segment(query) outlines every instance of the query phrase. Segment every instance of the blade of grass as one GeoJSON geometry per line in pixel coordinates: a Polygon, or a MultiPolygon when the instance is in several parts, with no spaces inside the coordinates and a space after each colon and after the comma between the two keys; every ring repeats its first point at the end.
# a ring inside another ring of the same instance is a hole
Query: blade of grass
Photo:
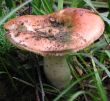
{"type": "Polygon", "coordinates": [[[0,70],[0,74],[7,74],[7,72],[1,71],[0,70]]]}
{"type": "Polygon", "coordinates": [[[47,15],[49,13],[48,9],[45,4],[44,1],[45,0],[41,0],[42,6],[44,10],[46,13],[47,15]]]}
{"type": "Polygon", "coordinates": [[[106,50],[105,51],[105,52],[110,59],[110,51],[106,50]]]}
{"type": "Polygon", "coordinates": [[[32,4],[33,10],[34,13],[37,14],[44,14],[42,15],[46,14],[46,12],[42,10],[41,10],[34,4],[32,4]]]}
{"type": "Polygon", "coordinates": [[[53,7],[53,2],[48,0],[33,0],[31,4],[32,6],[32,10],[34,14],[47,14],[53,12],[52,5],[53,7]]]}
{"type": "Polygon", "coordinates": [[[33,0],[29,0],[25,2],[16,8],[14,9],[5,16],[0,22],[0,26],[9,18],[17,11],[19,10],[26,5],[32,1],[33,0]]]}
{"type": "Polygon", "coordinates": [[[44,3],[49,13],[53,12],[52,7],[50,4],[53,3],[48,1],[49,0],[44,0],[44,3]]]}
{"type": "Polygon", "coordinates": [[[92,0],[84,0],[82,1],[86,2],[86,4],[90,6],[96,13],[97,11],[91,1],[92,0]]]}
{"type": "Polygon", "coordinates": [[[71,7],[76,7],[74,8],[79,7],[80,7],[84,6],[85,2],[82,0],[71,0],[71,7]]]}
{"type": "Polygon", "coordinates": [[[94,50],[94,52],[103,48],[104,47],[105,47],[109,44],[107,42],[104,38],[102,39],[101,40],[97,42],[92,45],[91,49],[92,53],[94,50]]]}
{"type": "Polygon", "coordinates": [[[88,68],[87,64],[87,60],[86,62],[83,57],[81,55],[77,55],[77,56],[80,60],[82,64],[83,64],[86,69],[87,72],[87,69],[90,74],[91,72],[92,71],[88,68]]]}
{"type": "Polygon", "coordinates": [[[106,23],[110,25],[110,21],[107,17],[102,14],[99,14],[103,19],[106,23]]]}
{"type": "Polygon", "coordinates": [[[108,34],[104,34],[105,41],[106,41],[109,46],[110,40],[110,36],[108,34]]]}
{"type": "Polygon", "coordinates": [[[36,87],[32,84],[19,78],[15,77],[12,78],[22,83],[32,87],[34,88],[36,87]]]}
{"type": "Polygon", "coordinates": [[[98,93],[100,94],[101,100],[102,101],[108,101],[106,95],[105,91],[103,87],[102,82],[97,69],[93,58],[91,56],[91,59],[93,67],[95,74],[96,82],[98,93]]]}
{"type": "Polygon", "coordinates": [[[87,74],[86,67],[85,69],[81,62],[80,61],[79,63],[78,59],[76,62],[81,69],[87,74]]]}
{"type": "Polygon", "coordinates": [[[92,1],[92,2],[94,6],[94,7],[99,8],[108,8],[107,2],[99,1],[92,1]]]}
{"type": "Polygon", "coordinates": [[[56,88],[53,86],[46,84],[43,83],[45,93],[46,92],[48,92],[53,94],[56,95],[56,93],[60,93],[60,90],[57,88],[56,88]]]}
{"type": "Polygon", "coordinates": [[[69,100],[66,101],[73,101],[79,96],[86,93],[84,92],[86,91],[79,91],[77,92],[71,96],[69,100]]]}
{"type": "MultiPolygon", "coordinates": [[[[101,63],[94,57],[92,57],[94,61],[100,68],[106,72],[109,77],[110,77],[110,73],[108,69],[105,65],[101,63]]],[[[82,55],[86,57],[91,58],[91,56],[87,54],[83,53],[79,53],[82,55]]],[[[78,54],[77,52],[76,56],[78,54]]]]}
{"type": "Polygon", "coordinates": [[[104,70],[105,70],[105,71],[110,78],[110,73],[107,67],[103,66],[105,65],[101,63],[94,57],[93,58],[94,62],[101,68],[104,70]]]}
{"type": "Polygon", "coordinates": [[[63,4],[64,0],[58,0],[58,10],[62,10],[63,8],[63,4]]]}
{"type": "MultiPolygon", "coordinates": [[[[90,100],[94,101],[98,101],[98,99],[92,94],[86,91],[79,91],[77,92],[71,96],[69,100],[66,101],[72,101],[76,100],[77,97],[83,94],[84,96],[85,94],[90,96],[92,99],[90,100]]],[[[87,99],[86,101],[88,101],[87,99]]]]}
{"type": "MultiPolygon", "coordinates": [[[[33,4],[38,8],[42,7],[41,6],[41,0],[33,0],[31,4],[33,4]]],[[[33,9],[33,6],[32,7],[33,9]]]]}

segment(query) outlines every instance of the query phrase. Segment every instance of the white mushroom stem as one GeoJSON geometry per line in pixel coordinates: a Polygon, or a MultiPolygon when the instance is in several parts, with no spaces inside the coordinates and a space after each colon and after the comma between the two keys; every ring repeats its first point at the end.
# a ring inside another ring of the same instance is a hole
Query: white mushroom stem
{"type": "Polygon", "coordinates": [[[71,75],[69,67],[64,56],[51,56],[47,57],[44,57],[44,70],[45,74],[52,84],[58,88],[63,88],[69,84],[71,80],[71,75]]]}

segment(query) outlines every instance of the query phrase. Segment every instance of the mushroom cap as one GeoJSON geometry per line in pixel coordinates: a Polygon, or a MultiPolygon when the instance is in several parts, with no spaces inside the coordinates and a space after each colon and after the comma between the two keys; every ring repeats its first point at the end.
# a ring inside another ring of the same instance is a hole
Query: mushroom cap
{"type": "Polygon", "coordinates": [[[28,50],[32,52],[41,54],[42,55],[63,55],[67,53],[72,51],[75,52],[84,48],[88,46],[96,40],[103,34],[104,28],[104,23],[100,16],[89,10],[80,8],[67,8],[65,9],[51,14],[45,15],[28,15],[17,17],[11,20],[4,24],[5,29],[9,30],[8,31],[8,33],[6,35],[9,40],[15,45],[20,48],[28,50]]]}

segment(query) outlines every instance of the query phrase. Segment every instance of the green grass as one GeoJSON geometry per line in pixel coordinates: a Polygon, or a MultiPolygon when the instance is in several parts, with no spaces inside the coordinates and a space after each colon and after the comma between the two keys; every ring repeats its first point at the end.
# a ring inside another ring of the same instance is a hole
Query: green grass
{"type": "Polygon", "coordinates": [[[82,98],[83,100],[84,101],[109,101],[110,99],[108,100],[107,96],[110,92],[107,92],[107,89],[105,81],[110,83],[109,81],[110,79],[110,48],[109,44],[110,40],[110,31],[107,29],[110,29],[110,0],[107,1],[109,2],[101,2],[101,5],[109,5],[107,6],[103,6],[102,8],[106,7],[107,9],[108,15],[102,14],[103,13],[97,11],[98,8],[101,8],[100,3],[100,1],[96,2],[97,1],[85,0],[36,0],[30,1],[32,0],[27,0],[26,2],[22,2],[22,0],[14,0],[16,1],[11,0],[10,2],[7,0],[4,0],[0,1],[0,13],[0,74],[4,79],[4,75],[7,77],[12,85],[13,90],[12,88],[11,90],[19,91],[19,86],[21,87],[20,83],[21,85],[22,83],[22,87],[26,86],[30,87],[35,90],[35,93],[37,97],[38,100],[40,94],[41,96],[42,101],[81,101],[82,98]],[[4,23],[11,18],[15,17],[17,14],[16,12],[21,10],[27,7],[29,8],[30,4],[32,8],[31,10],[31,14],[38,15],[48,14],[62,9],[65,7],[88,7],[92,9],[96,12],[102,17],[105,22],[106,27],[105,30],[104,35],[96,42],[87,48],[80,52],[71,54],[67,56],[67,60],[71,70],[72,75],[74,79],[71,81],[70,85],[63,90],[60,90],[47,83],[42,76],[43,75],[41,70],[36,70],[35,66],[36,67],[39,67],[42,63],[42,59],[41,57],[37,57],[33,54],[28,52],[22,51],[16,48],[9,43],[5,37],[6,32],[3,27],[4,23]],[[77,69],[77,66],[80,71],[80,73],[77,69]],[[20,2],[17,5],[16,2],[20,2]],[[37,60],[37,63],[34,61],[37,60]]]}

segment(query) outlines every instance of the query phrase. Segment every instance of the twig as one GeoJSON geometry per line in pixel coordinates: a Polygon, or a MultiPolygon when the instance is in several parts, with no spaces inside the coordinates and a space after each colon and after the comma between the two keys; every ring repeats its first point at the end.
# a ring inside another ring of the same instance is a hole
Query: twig
{"type": "Polygon", "coordinates": [[[38,57],[36,55],[37,62],[37,66],[36,67],[38,75],[38,77],[40,85],[42,96],[42,101],[45,101],[45,93],[43,87],[41,76],[41,72],[39,68],[38,57]]]}
{"type": "MultiPolygon", "coordinates": [[[[39,60],[38,57],[36,56],[36,58],[33,58],[33,56],[32,56],[32,59],[34,61],[34,67],[35,67],[35,70],[37,72],[38,78],[40,84],[40,88],[41,88],[41,96],[42,96],[42,100],[41,101],[45,101],[45,93],[44,93],[43,84],[42,85],[41,72],[39,68],[40,66],[39,66],[39,60]]],[[[36,97],[38,98],[37,100],[39,101],[39,96],[38,96],[38,89],[37,89],[38,88],[36,83],[36,95],[37,95],[36,97]]],[[[32,54],[31,54],[32,55],[32,54]]]]}

